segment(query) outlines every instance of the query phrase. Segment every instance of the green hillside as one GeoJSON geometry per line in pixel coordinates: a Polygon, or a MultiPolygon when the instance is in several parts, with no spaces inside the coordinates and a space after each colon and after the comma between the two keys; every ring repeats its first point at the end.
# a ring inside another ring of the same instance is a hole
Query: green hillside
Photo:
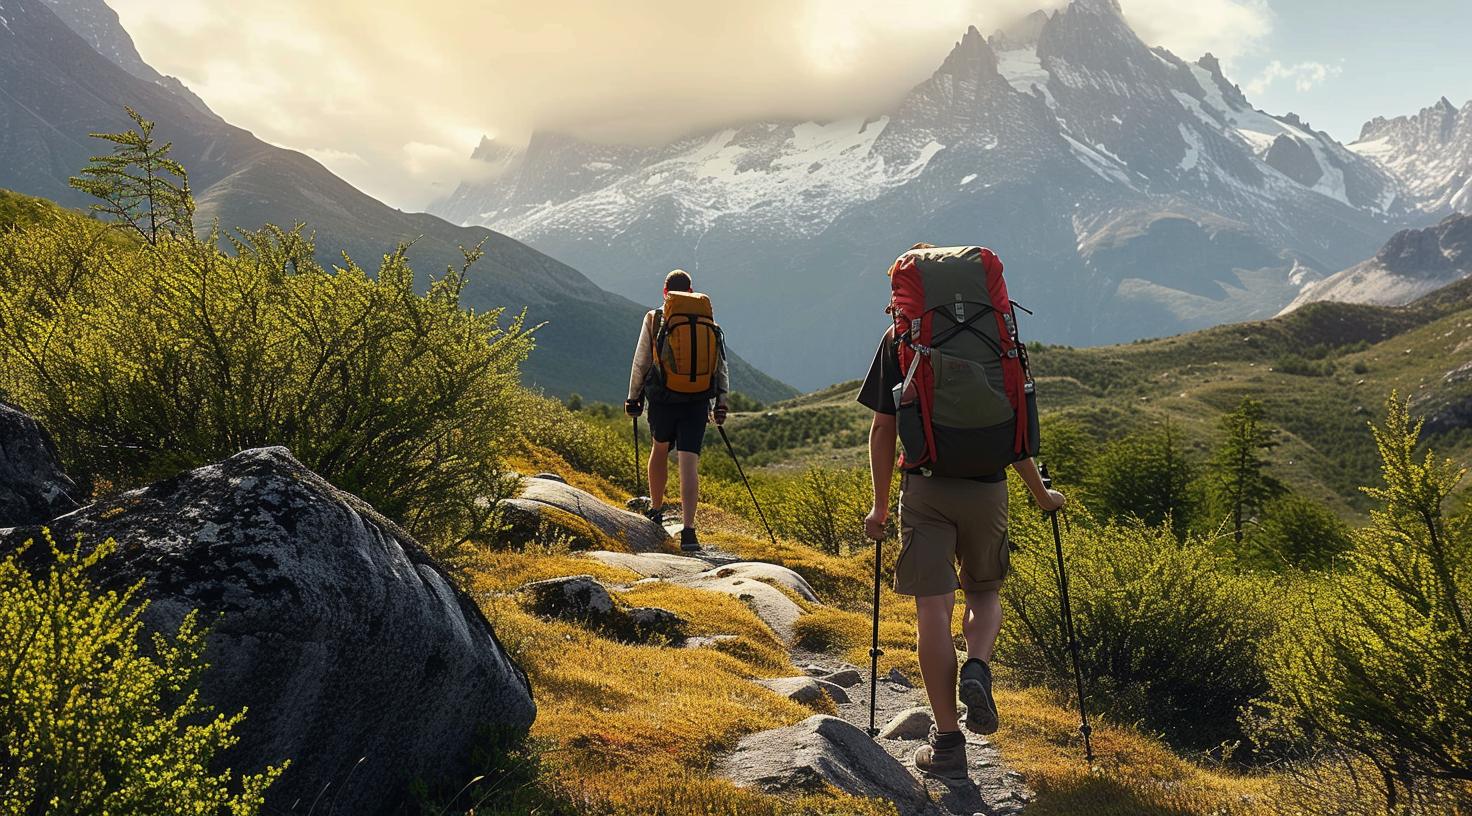
{"type": "MultiPolygon", "coordinates": [[[[1342,513],[1359,515],[1368,505],[1358,486],[1373,479],[1376,452],[1366,424],[1392,389],[1411,399],[1413,413],[1428,419],[1424,438],[1441,452],[1466,461],[1472,448],[1472,281],[1452,285],[1404,308],[1315,302],[1279,318],[1106,347],[1033,346],[1032,361],[1043,416],[1073,418],[1100,443],[1169,419],[1194,449],[1204,452],[1214,438],[1218,418],[1248,395],[1264,403],[1268,423],[1285,432],[1273,459],[1274,473],[1301,493],[1328,501],[1342,513]]],[[[807,463],[863,464],[868,412],[854,402],[859,383],[850,381],[775,406],[765,413],[739,416],[731,434],[756,465],[779,468],[807,463]]]]}

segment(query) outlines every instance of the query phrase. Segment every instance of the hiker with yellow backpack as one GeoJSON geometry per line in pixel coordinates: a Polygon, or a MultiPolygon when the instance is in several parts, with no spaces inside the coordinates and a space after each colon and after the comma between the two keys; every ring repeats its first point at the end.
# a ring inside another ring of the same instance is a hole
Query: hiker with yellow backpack
{"type": "Polygon", "coordinates": [[[663,307],[645,315],[632,363],[626,414],[636,418],[642,414],[647,396],[649,413],[648,421],[653,442],[647,472],[652,507],[645,513],[658,524],[664,522],[664,496],[668,478],[668,457],[672,446],[677,452],[680,481],[682,521],[680,549],[689,553],[701,549],[694,524],[698,493],[698,466],[708,420],[722,426],[726,418],[729,375],[722,331],[714,319],[709,297],[693,291],[689,273],[676,269],[665,277],[663,307]]]}

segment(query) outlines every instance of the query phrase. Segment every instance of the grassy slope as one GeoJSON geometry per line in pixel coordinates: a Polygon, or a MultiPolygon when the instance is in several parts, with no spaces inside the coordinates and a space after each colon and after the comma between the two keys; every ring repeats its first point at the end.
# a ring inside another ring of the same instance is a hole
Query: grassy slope
{"type": "MultiPolygon", "coordinates": [[[[1040,347],[1031,355],[1042,411],[1072,417],[1100,438],[1110,438],[1169,418],[1194,446],[1204,451],[1215,437],[1217,417],[1248,394],[1264,402],[1270,422],[1285,432],[1273,462],[1278,476],[1308,495],[1355,515],[1366,507],[1357,485],[1373,482],[1376,460],[1367,425],[1392,389],[1413,398],[1413,410],[1429,415],[1449,405],[1466,405],[1472,398],[1472,378],[1459,382],[1449,373],[1472,360],[1472,284],[1464,281],[1402,309],[1319,302],[1272,320],[1223,326],[1167,338],[1097,348],[1040,347]],[[1316,347],[1329,350],[1335,372],[1327,376],[1310,376],[1274,370],[1285,354],[1305,354],[1316,347]]],[[[764,414],[737,417],[731,436],[748,441],[748,455],[759,465],[778,466],[809,462],[862,464],[868,413],[853,402],[858,383],[851,381],[783,403],[764,414]]],[[[1438,451],[1464,461],[1472,451],[1472,433],[1453,429],[1428,437],[1438,451]]]]}
{"type": "MultiPolygon", "coordinates": [[[[738,789],[708,774],[713,760],[748,732],[794,723],[814,712],[750,683],[750,679],[797,674],[782,646],[745,606],[734,599],[665,584],[642,585],[616,595],[627,605],[661,605],[691,619],[695,635],[736,634],[717,648],[683,649],[619,644],[575,626],[530,616],[508,592],[527,580],[589,572],[611,585],[630,584],[636,576],[564,553],[530,552],[489,554],[471,572],[470,586],[505,644],[530,674],[540,710],[532,734],[548,747],[544,782],[581,811],[672,814],[887,813],[886,807],[829,793],[791,802],[738,789]]],[[[998,679],[1004,729],[994,738],[1006,761],[1024,774],[1039,796],[1026,812],[1040,816],[1084,813],[1125,816],[1266,815],[1282,781],[1270,775],[1247,776],[1203,768],[1179,758],[1158,742],[1118,723],[1096,723],[1095,746],[1099,759],[1092,771],[1082,761],[1075,713],[1049,693],[1018,685],[1003,673],[998,679]]],[[[784,540],[774,550],[747,522],[716,507],[701,506],[706,541],[744,557],[782,563],[805,576],[828,606],[803,619],[798,630],[804,646],[831,648],[855,661],[866,661],[869,635],[868,596],[873,567],[868,552],[839,558],[784,540]]],[[[914,606],[886,589],[883,598],[881,673],[894,666],[919,679],[914,653],[914,606]]]]}
{"type": "MultiPolygon", "coordinates": [[[[556,293],[527,290],[523,294],[540,298],[529,308],[529,323],[547,323],[537,333],[537,351],[525,366],[527,381],[553,395],[566,396],[577,391],[590,398],[612,401],[621,400],[628,378],[622,342],[611,357],[621,365],[589,365],[589,359],[607,359],[607,348],[589,349],[588,338],[627,338],[627,347],[631,352],[637,334],[641,309],[623,298],[594,291],[589,283],[575,297],[569,292],[558,302],[556,293]]],[[[509,276],[517,264],[535,261],[551,268],[555,263],[508,239],[486,243],[487,256],[471,272],[465,297],[468,303],[498,303],[514,313],[527,303],[505,301],[498,291],[506,287],[496,281],[509,276]]],[[[77,213],[48,200],[0,189],[0,228],[12,224],[29,224],[48,217],[79,217],[77,213]]],[[[793,395],[793,388],[772,378],[734,354],[730,362],[733,388],[764,402],[793,395]]],[[[347,247],[356,261],[371,270],[379,259],[367,246],[347,247]]],[[[339,262],[337,247],[319,246],[319,254],[327,264],[339,262]]],[[[416,270],[422,276],[443,274],[443,268],[431,268],[420,262],[416,270]]],[[[562,266],[558,274],[569,272],[562,266]]],[[[525,276],[527,269],[516,273],[525,276]]]]}

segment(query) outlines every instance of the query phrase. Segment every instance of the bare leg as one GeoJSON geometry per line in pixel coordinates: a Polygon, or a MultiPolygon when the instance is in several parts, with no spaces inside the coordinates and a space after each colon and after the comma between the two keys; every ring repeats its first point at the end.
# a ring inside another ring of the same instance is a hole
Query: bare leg
{"type": "Polygon", "coordinates": [[[937,728],[942,732],[959,731],[957,704],[957,665],[951,631],[952,615],[955,602],[954,593],[917,597],[918,659],[937,728]]]}
{"type": "Polygon", "coordinates": [[[648,482],[652,507],[656,509],[663,508],[668,477],[668,457],[671,443],[653,441],[648,462],[648,482]]]}
{"type": "Polygon", "coordinates": [[[683,527],[688,528],[694,528],[695,516],[698,499],[698,476],[699,454],[683,451],[679,451],[677,455],[678,461],[683,520],[683,527]]]}
{"type": "Polygon", "coordinates": [[[983,592],[969,592],[965,594],[966,610],[962,624],[962,630],[966,641],[968,658],[978,658],[989,663],[992,658],[995,642],[1002,624],[1002,610],[998,591],[992,590],[983,592]]]}

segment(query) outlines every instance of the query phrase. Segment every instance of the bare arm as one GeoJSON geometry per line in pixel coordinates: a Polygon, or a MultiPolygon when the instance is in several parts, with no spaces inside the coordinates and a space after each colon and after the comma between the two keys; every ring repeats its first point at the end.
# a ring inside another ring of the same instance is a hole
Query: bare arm
{"type": "Polygon", "coordinates": [[[889,510],[889,497],[895,463],[897,436],[897,423],[894,415],[875,412],[869,435],[868,449],[873,491],[873,503],[871,511],[865,521],[865,533],[872,539],[882,539],[889,510]]]}
{"type": "Polygon", "coordinates": [[[1035,459],[1030,457],[1012,464],[1013,469],[1022,479],[1040,508],[1048,512],[1061,508],[1066,501],[1064,495],[1060,492],[1046,487],[1037,466],[1035,459]]]}

